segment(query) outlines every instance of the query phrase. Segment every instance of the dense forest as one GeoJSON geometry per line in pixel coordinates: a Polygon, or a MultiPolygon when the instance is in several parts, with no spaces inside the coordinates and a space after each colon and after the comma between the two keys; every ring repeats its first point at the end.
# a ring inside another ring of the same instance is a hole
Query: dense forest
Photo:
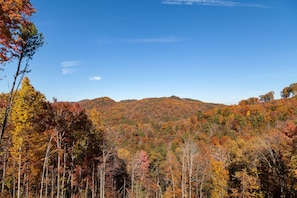
{"type": "MultiPolygon", "coordinates": [[[[255,98],[240,101],[238,105],[228,106],[175,97],[153,98],[115,102],[107,97],[77,102],[48,102],[43,94],[36,90],[31,84],[29,79],[25,76],[20,88],[15,94],[10,116],[1,143],[0,163],[1,195],[8,197],[200,197],[297,197],[297,151],[296,147],[297,135],[297,102],[293,85],[289,95],[278,100],[263,100],[255,98]]],[[[0,98],[1,120],[5,114],[9,94],[2,93],[0,98]]]]}
{"type": "Polygon", "coordinates": [[[35,89],[26,75],[30,71],[29,64],[37,49],[43,45],[43,36],[29,19],[35,10],[29,0],[0,0],[0,71],[5,63],[15,61],[16,67],[9,93],[0,93],[0,197],[54,197],[127,198],[140,198],[149,197],[153,198],[252,197],[297,197],[297,82],[285,87],[281,92],[281,99],[275,100],[273,90],[263,95],[242,100],[238,105],[227,105],[207,103],[196,100],[180,98],[176,96],[160,98],[149,98],[141,100],[129,100],[117,102],[107,97],[75,102],[62,102],[55,99],[51,102],[46,99],[44,94],[35,89]]]}

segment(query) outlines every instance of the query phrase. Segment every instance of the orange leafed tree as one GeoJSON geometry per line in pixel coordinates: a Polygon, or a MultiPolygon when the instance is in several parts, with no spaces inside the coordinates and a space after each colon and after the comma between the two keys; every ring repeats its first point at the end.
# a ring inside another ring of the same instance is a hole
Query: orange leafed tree
{"type": "Polygon", "coordinates": [[[21,27],[23,27],[30,23],[29,18],[35,11],[35,10],[29,0],[0,0],[0,64],[10,60],[12,58],[13,54],[18,53],[18,45],[20,44],[18,35],[20,31],[21,27]]]}

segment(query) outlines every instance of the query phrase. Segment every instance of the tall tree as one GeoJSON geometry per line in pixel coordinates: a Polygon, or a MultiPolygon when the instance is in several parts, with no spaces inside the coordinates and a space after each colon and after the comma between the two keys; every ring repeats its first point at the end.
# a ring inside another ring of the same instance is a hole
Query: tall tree
{"type": "Polygon", "coordinates": [[[29,72],[30,70],[28,69],[29,65],[29,59],[30,61],[33,57],[38,48],[42,46],[43,44],[43,36],[40,32],[39,34],[38,31],[33,23],[22,25],[24,26],[20,27],[20,31],[18,34],[18,39],[17,40],[18,44],[15,48],[16,52],[14,55],[15,58],[17,58],[17,68],[14,77],[11,89],[9,95],[8,102],[6,107],[5,114],[3,119],[2,126],[0,133],[0,142],[1,140],[6,126],[13,101],[15,92],[18,88],[18,82],[22,82],[21,81],[24,76],[24,74],[29,72]],[[23,65],[23,61],[25,61],[25,64],[23,65]]]}
{"type": "Polygon", "coordinates": [[[21,173],[24,173],[23,178],[26,185],[26,196],[28,196],[29,184],[29,176],[39,176],[38,165],[42,165],[39,162],[38,153],[43,153],[43,142],[44,136],[40,136],[40,131],[36,129],[40,128],[40,126],[35,124],[44,112],[44,108],[46,103],[44,95],[34,89],[29,80],[26,76],[22,82],[21,89],[17,93],[11,116],[14,128],[12,132],[12,143],[11,154],[18,165],[18,197],[20,196],[21,180],[21,173]],[[25,166],[25,170],[23,170],[23,166],[25,166]]]}

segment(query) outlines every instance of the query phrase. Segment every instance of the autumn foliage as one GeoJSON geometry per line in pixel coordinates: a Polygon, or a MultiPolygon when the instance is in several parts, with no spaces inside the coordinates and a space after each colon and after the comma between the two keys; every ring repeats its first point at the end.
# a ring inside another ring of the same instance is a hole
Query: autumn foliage
{"type": "MultiPolygon", "coordinates": [[[[61,102],[48,102],[42,93],[35,90],[28,78],[24,78],[20,90],[15,93],[15,98],[7,128],[2,141],[0,157],[1,161],[1,195],[9,197],[177,197],[295,197],[297,192],[297,152],[296,148],[297,134],[297,101],[295,97],[263,102],[253,99],[231,106],[208,104],[178,97],[162,98],[116,102],[108,98],[104,98],[77,103],[61,102]],[[194,114],[188,106],[194,104],[199,104],[194,114]],[[88,107],[86,111],[82,106],[88,107]]],[[[1,94],[1,116],[7,102],[7,94],[1,94]]]]}
{"type": "Polygon", "coordinates": [[[273,91],[240,101],[238,105],[229,106],[202,102],[197,100],[185,99],[174,96],[161,98],[150,98],[139,100],[129,100],[117,102],[107,97],[74,102],[47,101],[44,95],[32,86],[28,77],[23,78],[28,71],[28,60],[32,59],[35,52],[43,43],[43,37],[28,19],[35,11],[29,0],[0,0],[0,65],[15,58],[19,60],[13,85],[10,92],[0,94],[0,115],[1,121],[0,164],[0,197],[92,197],[140,198],[145,197],[159,198],[246,197],[271,197],[276,198],[297,197],[297,83],[293,83],[281,90],[281,99],[275,100],[273,91]],[[17,79],[22,79],[20,90],[17,86],[17,79]],[[21,67],[24,60],[25,66],[21,67]]]}
{"type": "Polygon", "coordinates": [[[22,44],[23,40],[19,37],[21,29],[31,24],[29,18],[35,11],[35,10],[29,0],[0,0],[0,63],[3,63],[11,59],[14,55],[18,53],[19,47],[22,44]]]}

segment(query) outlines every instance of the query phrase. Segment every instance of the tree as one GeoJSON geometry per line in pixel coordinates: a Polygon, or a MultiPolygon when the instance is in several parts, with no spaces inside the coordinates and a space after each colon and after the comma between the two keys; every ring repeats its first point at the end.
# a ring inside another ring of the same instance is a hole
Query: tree
{"type": "Polygon", "coordinates": [[[165,198],[170,197],[174,198],[182,196],[181,195],[181,189],[179,188],[180,184],[180,179],[182,175],[181,170],[180,164],[177,159],[176,155],[171,151],[168,151],[166,158],[166,160],[161,166],[163,170],[164,171],[162,171],[165,176],[165,178],[164,178],[167,184],[166,190],[164,194],[164,196],[165,198]]]}
{"type": "Polygon", "coordinates": [[[147,154],[146,151],[142,150],[141,150],[137,152],[132,160],[131,165],[131,196],[134,197],[132,196],[140,197],[142,192],[143,193],[144,193],[143,190],[148,188],[149,180],[149,168],[150,162],[147,154]]]}
{"type": "Polygon", "coordinates": [[[43,35],[37,31],[36,26],[32,23],[28,23],[30,24],[24,24],[20,29],[20,31],[18,35],[18,44],[15,48],[16,52],[14,56],[18,60],[17,64],[17,68],[14,77],[12,86],[9,95],[8,101],[5,112],[0,133],[0,140],[1,142],[3,136],[8,119],[9,114],[12,106],[15,91],[18,89],[18,85],[21,81],[23,79],[24,75],[30,71],[28,68],[29,66],[29,62],[33,57],[38,48],[42,46],[43,44],[43,35]],[[23,67],[22,65],[23,61],[25,61],[25,65],[23,67]]]}
{"type": "MultiPolygon", "coordinates": [[[[18,190],[17,194],[20,198],[21,182],[21,173],[24,173],[23,178],[26,185],[26,196],[28,196],[29,184],[29,179],[28,179],[31,174],[32,178],[39,176],[39,169],[40,165],[38,157],[39,157],[39,153],[43,153],[43,144],[44,136],[40,136],[40,126],[35,124],[42,115],[46,104],[44,95],[34,89],[29,80],[26,76],[22,82],[21,88],[16,94],[15,102],[11,116],[11,120],[13,123],[14,128],[12,132],[12,141],[11,154],[18,165],[18,190]],[[25,170],[23,170],[23,165],[25,162],[25,170]]],[[[31,179],[32,182],[35,179],[31,179]]]]}
{"type": "Polygon", "coordinates": [[[68,102],[56,102],[52,104],[53,110],[53,118],[52,131],[54,134],[54,141],[56,144],[56,164],[55,166],[57,174],[57,181],[56,185],[57,193],[57,197],[62,196],[64,193],[75,194],[76,188],[76,183],[75,179],[81,179],[79,178],[75,178],[76,170],[82,166],[85,154],[83,150],[86,144],[86,139],[90,133],[91,129],[91,122],[85,112],[83,108],[77,103],[72,104],[68,102]],[[67,184],[65,186],[65,179],[67,175],[71,180],[67,180],[67,184]],[[63,188],[67,185],[67,189],[63,188]]]}
{"type": "Polygon", "coordinates": [[[28,19],[35,11],[35,10],[29,0],[0,0],[0,64],[9,61],[14,55],[19,53],[19,48],[23,41],[26,42],[25,40],[19,40],[22,39],[18,36],[20,33],[22,28],[23,28],[30,23],[28,19]]]}
{"type": "Polygon", "coordinates": [[[226,197],[227,195],[227,183],[229,178],[228,177],[228,172],[225,168],[225,163],[221,161],[217,161],[212,159],[211,161],[212,175],[212,186],[213,188],[211,192],[211,197],[219,198],[222,197],[226,197]]]}
{"type": "Polygon", "coordinates": [[[274,100],[274,91],[269,91],[271,92],[266,93],[268,94],[262,95],[259,96],[260,100],[260,101],[265,102],[269,101],[274,100]]]}
{"type": "Polygon", "coordinates": [[[293,83],[289,86],[290,88],[290,89],[292,96],[296,96],[297,94],[297,83],[293,83]]]}
{"type": "Polygon", "coordinates": [[[281,91],[281,97],[284,98],[289,98],[292,90],[291,89],[290,87],[286,87],[282,89],[284,90],[281,91]]]}
{"type": "Polygon", "coordinates": [[[292,163],[292,159],[294,158],[294,150],[295,144],[290,137],[285,135],[285,133],[275,131],[268,134],[264,134],[257,139],[255,143],[255,152],[256,156],[259,161],[258,165],[258,169],[260,173],[259,176],[261,183],[261,191],[265,192],[266,196],[273,197],[296,197],[296,189],[295,187],[296,179],[294,176],[294,167],[292,163]]]}
{"type": "Polygon", "coordinates": [[[227,196],[227,192],[229,176],[229,172],[226,168],[227,166],[228,152],[225,148],[218,144],[214,151],[213,155],[210,160],[211,170],[211,176],[212,184],[211,197],[225,197],[227,196]]]}
{"type": "Polygon", "coordinates": [[[258,104],[259,103],[259,99],[254,97],[251,97],[245,100],[241,100],[239,103],[239,105],[251,105],[258,104]]]}

